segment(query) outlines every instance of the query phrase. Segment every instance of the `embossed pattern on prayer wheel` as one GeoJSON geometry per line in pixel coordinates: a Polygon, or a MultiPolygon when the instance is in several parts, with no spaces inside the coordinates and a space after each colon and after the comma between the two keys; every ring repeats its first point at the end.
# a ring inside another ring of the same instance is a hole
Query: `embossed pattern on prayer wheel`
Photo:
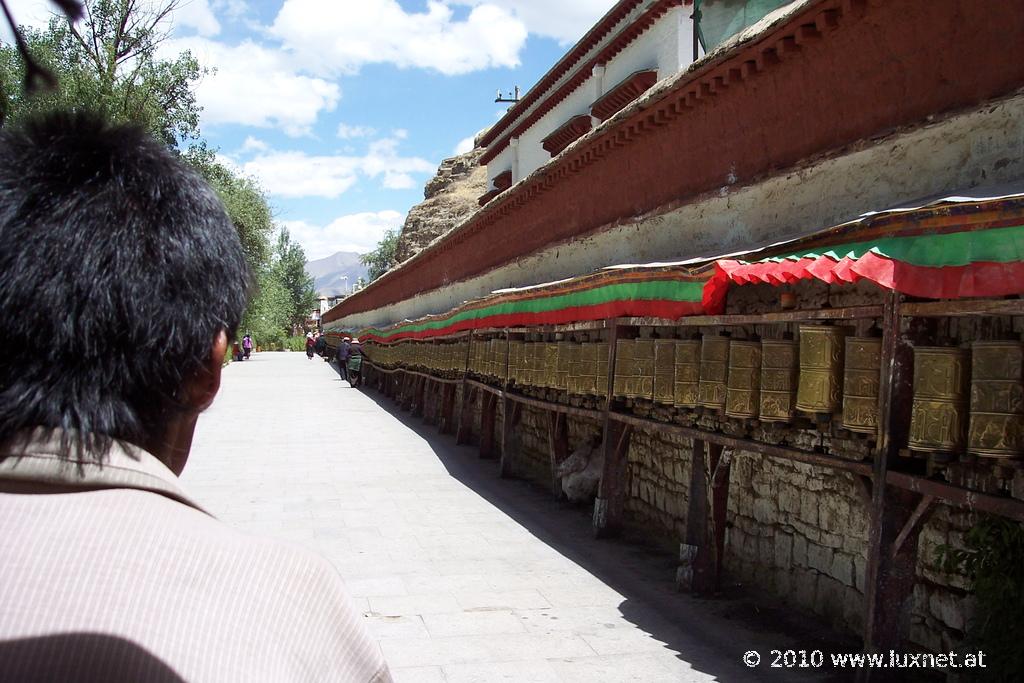
{"type": "Polygon", "coordinates": [[[635,341],[621,339],[616,342],[616,354],[614,368],[613,395],[617,398],[627,398],[629,395],[629,382],[633,361],[635,341]]]}
{"type": "Polygon", "coordinates": [[[554,388],[562,391],[566,391],[568,387],[568,381],[570,369],[572,349],[575,345],[569,342],[562,341],[556,343],[556,363],[554,388]]]}
{"type": "Polygon", "coordinates": [[[583,377],[582,358],[582,345],[578,343],[569,343],[567,350],[567,357],[568,373],[566,383],[566,388],[569,394],[576,395],[580,395],[584,393],[581,387],[581,381],[583,377]]]}
{"type": "Polygon", "coordinates": [[[674,390],[674,403],[675,407],[696,408],[698,404],[700,370],[701,340],[689,340],[677,341],[675,347],[674,390]]]}
{"type": "Polygon", "coordinates": [[[522,374],[524,347],[524,342],[516,340],[509,342],[509,381],[518,385],[522,385],[522,374]]]}
{"type": "Polygon", "coordinates": [[[843,427],[851,431],[870,434],[877,433],[879,410],[878,406],[879,396],[881,354],[881,338],[847,337],[845,348],[845,363],[843,389],[843,427]]]}
{"type": "Polygon", "coordinates": [[[1024,344],[1013,341],[979,341],[972,344],[972,362],[968,440],[968,451],[980,456],[1001,458],[1014,457],[1024,454],[1024,376],[1021,371],[1024,366],[1024,344]]]}
{"type": "Polygon", "coordinates": [[[539,386],[547,388],[557,388],[558,354],[558,347],[556,343],[552,342],[547,342],[543,344],[542,376],[539,379],[539,386]]]}
{"type": "Polygon", "coordinates": [[[753,418],[758,416],[761,361],[761,343],[754,341],[732,341],[730,345],[725,412],[726,416],[737,418],[753,418]]]}
{"type": "Polygon", "coordinates": [[[598,342],[594,344],[595,349],[594,372],[594,392],[596,396],[603,398],[607,398],[608,394],[608,378],[607,380],[609,362],[610,344],[603,342],[598,342]]]}
{"type": "Polygon", "coordinates": [[[675,351],[676,341],[671,339],[660,339],[654,341],[654,372],[653,399],[657,402],[668,405],[672,405],[674,401],[675,351]]]}
{"type": "Polygon", "coordinates": [[[716,409],[724,409],[726,400],[727,388],[727,374],[730,340],[724,337],[706,336],[702,340],[699,383],[698,390],[698,402],[700,406],[716,409]]]}
{"type": "Polygon", "coordinates": [[[798,378],[798,357],[796,340],[762,340],[762,358],[759,409],[759,417],[762,421],[775,422],[789,422],[795,415],[795,400],[798,378]]]}
{"type": "Polygon", "coordinates": [[[800,371],[796,407],[800,411],[810,413],[832,413],[840,407],[842,393],[843,343],[846,332],[845,328],[829,326],[800,325],[799,357],[800,371]]]}
{"type": "Polygon", "coordinates": [[[599,395],[598,388],[599,365],[600,347],[607,347],[604,343],[583,343],[581,350],[581,368],[580,393],[586,395],[599,395]]]}
{"type": "Polygon", "coordinates": [[[965,433],[968,422],[968,389],[969,353],[963,349],[940,347],[915,347],[914,352],[914,381],[911,424],[908,445],[912,450],[932,452],[953,452],[961,450],[965,444],[965,433]]]}

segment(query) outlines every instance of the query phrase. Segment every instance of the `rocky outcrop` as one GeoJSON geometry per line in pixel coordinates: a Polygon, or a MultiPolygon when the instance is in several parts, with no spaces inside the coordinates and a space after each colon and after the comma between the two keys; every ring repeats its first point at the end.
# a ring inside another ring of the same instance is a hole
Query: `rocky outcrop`
{"type": "Polygon", "coordinates": [[[478,197],[487,191],[487,178],[486,167],[479,164],[479,160],[484,150],[478,146],[470,152],[447,159],[442,162],[436,175],[424,186],[425,201],[411,208],[402,229],[396,251],[396,261],[400,263],[410,258],[426,247],[433,240],[447,232],[465,219],[478,208],[478,197]]]}

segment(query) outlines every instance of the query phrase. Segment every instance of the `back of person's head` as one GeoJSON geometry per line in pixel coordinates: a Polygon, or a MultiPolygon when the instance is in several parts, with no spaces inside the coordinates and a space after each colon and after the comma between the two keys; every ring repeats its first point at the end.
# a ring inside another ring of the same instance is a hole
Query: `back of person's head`
{"type": "Polygon", "coordinates": [[[112,126],[93,116],[64,114],[42,117],[14,130],[0,130],[0,417],[0,445],[35,427],[62,428],[73,436],[64,453],[73,445],[106,451],[113,437],[142,445],[162,436],[171,420],[185,408],[185,384],[210,363],[212,344],[222,330],[233,339],[246,303],[249,274],[236,231],[212,189],[163,145],[135,126],[112,126]]]}

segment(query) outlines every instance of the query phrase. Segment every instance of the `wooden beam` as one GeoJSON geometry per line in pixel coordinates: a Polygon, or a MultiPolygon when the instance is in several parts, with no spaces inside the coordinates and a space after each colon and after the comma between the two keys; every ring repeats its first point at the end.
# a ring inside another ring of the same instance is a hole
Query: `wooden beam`
{"type": "Polygon", "coordinates": [[[902,306],[901,315],[909,317],[950,317],[973,316],[996,316],[1001,315],[1024,316],[1024,299],[985,299],[981,300],[962,300],[906,303],[902,306]]]}
{"type": "Polygon", "coordinates": [[[825,309],[769,312],[760,314],[734,314],[689,316],[674,320],[670,319],[641,317],[632,317],[620,318],[616,321],[618,325],[635,327],[656,326],[678,327],[683,326],[720,326],[764,324],[818,320],[849,320],[873,318],[880,318],[884,313],[884,307],[876,305],[825,309]]]}
{"type": "Polygon", "coordinates": [[[481,392],[467,382],[465,383],[461,398],[458,422],[456,430],[456,443],[460,445],[469,443],[471,439],[472,427],[474,415],[474,409],[476,398],[481,392]]]}
{"type": "Polygon", "coordinates": [[[606,440],[603,445],[604,451],[604,467],[595,502],[593,525],[595,538],[603,538],[616,535],[621,530],[626,492],[626,478],[628,462],[628,452],[632,430],[632,426],[611,421],[605,434],[606,440]]]}
{"type": "Polygon", "coordinates": [[[692,568],[693,574],[690,589],[695,594],[706,594],[714,591],[713,574],[713,567],[707,562],[709,538],[708,480],[705,468],[707,443],[701,440],[694,440],[692,449],[691,474],[689,489],[687,520],[685,543],[697,549],[692,568]]]}
{"type": "Polygon", "coordinates": [[[916,538],[935,501],[935,497],[926,495],[922,497],[895,539],[891,552],[891,559],[895,560],[898,556],[901,549],[907,541],[912,535],[916,538]]]}
{"type": "Polygon", "coordinates": [[[830,455],[764,443],[750,439],[730,436],[716,432],[712,432],[670,423],[659,422],[654,420],[611,411],[609,418],[614,421],[625,423],[644,430],[664,432],[701,440],[721,446],[756,454],[846,471],[862,476],[871,477],[873,467],[868,462],[852,461],[830,455]]]}
{"type": "MultiPolygon", "coordinates": [[[[880,439],[874,468],[867,561],[865,572],[865,619],[864,648],[869,654],[900,648],[903,624],[908,615],[915,577],[917,553],[917,535],[908,536],[898,549],[896,543],[901,532],[910,522],[921,499],[918,494],[888,485],[889,467],[896,462],[900,445],[904,443],[908,422],[905,409],[912,401],[912,351],[901,339],[901,303],[899,294],[892,292],[887,298],[884,318],[879,399],[880,439]]],[[[866,670],[859,675],[860,680],[869,680],[873,672],[866,670]]]]}
{"type": "Polygon", "coordinates": [[[887,475],[887,482],[892,486],[927,496],[932,496],[953,505],[1004,517],[1020,522],[1024,522],[1024,500],[979,492],[957,486],[941,481],[926,478],[916,475],[889,471],[887,475]]]}
{"type": "Polygon", "coordinates": [[[725,536],[727,527],[728,499],[731,465],[731,452],[725,449],[722,445],[708,442],[708,460],[710,476],[710,535],[709,542],[705,547],[712,552],[709,564],[711,574],[707,578],[709,587],[714,594],[720,592],[725,543],[725,536]]]}

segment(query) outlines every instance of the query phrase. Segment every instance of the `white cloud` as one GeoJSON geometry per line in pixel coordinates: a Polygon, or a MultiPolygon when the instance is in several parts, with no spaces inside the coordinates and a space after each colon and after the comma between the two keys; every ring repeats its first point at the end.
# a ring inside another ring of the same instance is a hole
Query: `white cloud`
{"type": "Polygon", "coordinates": [[[341,96],[339,85],[323,79],[302,75],[281,51],[267,48],[248,41],[232,46],[201,38],[167,40],[164,49],[174,54],[188,48],[202,65],[217,70],[202,79],[197,88],[197,99],[203,107],[202,120],[203,124],[238,124],[259,127],[276,127],[293,137],[309,134],[320,113],[334,110],[341,96]]]}
{"type": "Polygon", "coordinates": [[[421,158],[400,156],[397,147],[399,141],[393,137],[371,142],[365,155],[310,155],[301,151],[267,151],[240,165],[243,173],[256,177],[270,194],[288,198],[309,197],[336,198],[352,187],[360,178],[379,179],[383,188],[390,189],[410,189],[419,185],[414,175],[434,173],[435,165],[421,158]]]}
{"type": "Polygon", "coordinates": [[[340,122],[337,131],[337,137],[348,140],[349,139],[361,138],[373,136],[376,132],[374,128],[366,126],[356,125],[350,125],[340,122]]]}
{"type": "Polygon", "coordinates": [[[473,150],[474,144],[475,136],[471,136],[461,140],[456,146],[453,151],[453,155],[459,155],[467,153],[473,150]]]}
{"type": "MultiPolygon", "coordinates": [[[[55,6],[48,0],[7,0],[8,6],[18,26],[25,26],[37,29],[43,29],[47,26],[49,21],[54,15],[55,6]]],[[[13,44],[13,36],[7,24],[6,18],[0,11],[0,41],[9,44],[13,44]]]]}
{"type": "Polygon", "coordinates": [[[313,260],[331,255],[339,251],[352,251],[363,253],[374,250],[388,229],[400,229],[405,216],[394,209],[376,212],[367,212],[347,215],[339,217],[326,226],[319,226],[303,221],[282,221],[281,225],[287,228],[294,239],[302,245],[308,260],[313,260]]]}
{"type": "Polygon", "coordinates": [[[220,31],[221,27],[212,10],[207,0],[186,0],[178,6],[173,15],[173,24],[175,28],[182,27],[191,28],[200,36],[208,37],[217,35],[220,31]]]}
{"type": "Polygon", "coordinates": [[[269,145],[265,142],[252,136],[247,136],[243,143],[241,150],[242,153],[255,152],[264,152],[269,150],[269,145]]]}
{"type": "Polygon", "coordinates": [[[564,44],[575,43],[606,13],[616,4],[616,0],[516,0],[450,0],[450,4],[474,6],[493,5],[511,13],[525,24],[530,33],[553,38],[564,44]]]}
{"type": "Polygon", "coordinates": [[[365,64],[388,63],[398,66],[432,69],[447,75],[461,74],[492,67],[513,67],[519,64],[518,54],[526,42],[526,27],[510,11],[491,3],[477,4],[464,21],[455,20],[451,7],[438,0],[428,0],[426,12],[406,12],[396,0],[360,0],[356,2],[339,2],[335,0],[286,0],[268,32],[283,43],[307,69],[319,74],[355,73],[365,64]]]}

